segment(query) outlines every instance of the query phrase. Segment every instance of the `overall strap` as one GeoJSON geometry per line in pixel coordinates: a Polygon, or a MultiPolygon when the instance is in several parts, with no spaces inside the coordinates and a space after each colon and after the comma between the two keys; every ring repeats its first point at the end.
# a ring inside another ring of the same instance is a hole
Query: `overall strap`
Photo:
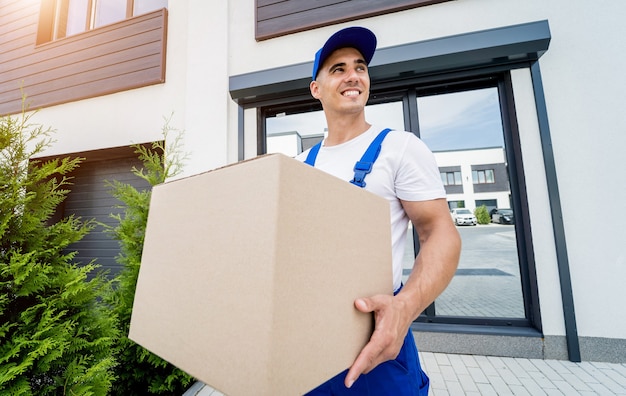
{"type": "MultiPolygon", "coordinates": [[[[363,188],[366,184],[364,180],[367,174],[371,172],[374,163],[380,153],[382,142],[391,129],[387,128],[380,132],[370,145],[360,160],[355,164],[354,171],[354,178],[349,182],[359,187],[363,188]]],[[[309,165],[314,166],[318,153],[323,142],[320,142],[313,146],[309,152],[305,161],[304,162],[309,165]]]]}
{"type": "Polygon", "coordinates": [[[322,144],[323,140],[318,143],[312,147],[308,154],[306,159],[304,162],[310,166],[314,166],[315,164],[316,158],[322,144]]]}
{"type": "Polygon", "coordinates": [[[390,128],[386,128],[378,134],[378,135],[372,142],[362,157],[361,160],[356,163],[354,169],[354,178],[349,182],[359,187],[364,188],[366,184],[364,180],[367,175],[371,172],[374,163],[378,157],[381,149],[382,142],[391,129],[390,128]]]}

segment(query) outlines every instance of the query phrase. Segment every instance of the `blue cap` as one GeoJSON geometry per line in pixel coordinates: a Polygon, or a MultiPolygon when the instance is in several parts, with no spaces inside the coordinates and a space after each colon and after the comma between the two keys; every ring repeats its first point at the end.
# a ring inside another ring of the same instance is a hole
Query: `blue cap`
{"type": "Polygon", "coordinates": [[[312,78],[315,80],[324,61],[337,49],[349,47],[357,49],[363,56],[366,63],[369,64],[374,54],[376,48],[377,40],[373,32],[363,27],[348,27],[335,33],[329,38],[321,49],[316,53],[313,67],[312,78]]]}

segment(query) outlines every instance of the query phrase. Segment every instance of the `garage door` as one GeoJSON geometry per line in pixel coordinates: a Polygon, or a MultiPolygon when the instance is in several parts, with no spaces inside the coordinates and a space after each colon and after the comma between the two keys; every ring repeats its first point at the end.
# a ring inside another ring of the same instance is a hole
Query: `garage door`
{"type": "MultiPolygon", "coordinates": [[[[88,158],[73,174],[74,178],[70,193],[64,203],[62,209],[63,216],[75,215],[85,219],[92,218],[102,223],[115,226],[117,222],[109,216],[114,213],[122,213],[123,209],[115,207],[123,204],[110,194],[111,188],[107,186],[106,181],[117,181],[130,184],[140,190],[151,189],[150,184],[132,173],[133,166],[141,168],[142,164],[130,148],[125,150],[115,149],[110,152],[102,151],[96,153],[81,153],[77,155],[88,158]]],[[[82,264],[86,264],[94,260],[112,276],[118,273],[121,267],[115,260],[120,251],[118,242],[105,232],[103,227],[99,225],[80,241],[70,246],[67,250],[79,252],[74,260],[82,264]]]]}

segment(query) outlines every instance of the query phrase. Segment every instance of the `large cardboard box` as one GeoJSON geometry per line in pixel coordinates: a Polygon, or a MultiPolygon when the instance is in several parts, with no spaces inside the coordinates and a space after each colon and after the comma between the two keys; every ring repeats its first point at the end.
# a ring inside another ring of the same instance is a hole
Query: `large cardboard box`
{"type": "Polygon", "coordinates": [[[129,338],[195,377],[228,395],[292,395],[303,394],[350,366],[371,335],[373,317],[355,310],[353,303],[357,297],[392,293],[392,278],[389,207],[386,200],[284,155],[278,154],[261,157],[187,178],[162,184],[153,189],[141,267],[136,291],[129,338]]]}

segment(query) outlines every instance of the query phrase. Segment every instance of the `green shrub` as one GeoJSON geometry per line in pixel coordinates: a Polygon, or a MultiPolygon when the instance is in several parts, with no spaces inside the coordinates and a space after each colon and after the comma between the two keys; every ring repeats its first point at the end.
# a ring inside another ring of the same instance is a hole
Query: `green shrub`
{"type": "Polygon", "coordinates": [[[485,205],[483,205],[475,209],[474,214],[476,216],[478,224],[489,224],[491,220],[490,216],[487,209],[485,205]]]}
{"type": "Polygon", "coordinates": [[[51,129],[31,123],[25,109],[20,116],[0,117],[0,395],[106,395],[113,380],[112,368],[115,362],[110,349],[117,334],[115,317],[100,300],[110,285],[101,274],[93,274],[98,266],[93,262],[80,266],[73,262],[76,252],[66,251],[69,245],[82,239],[93,227],[93,221],[72,217],[53,220],[57,207],[67,197],[70,180],[68,174],[80,165],[82,158],[67,158],[44,161],[31,159],[51,145],[51,129]]]}
{"type": "MultiPolygon", "coordinates": [[[[150,199],[150,191],[141,191],[128,184],[110,180],[109,185],[112,189],[112,195],[124,203],[122,215],[112,215],[118,225],[114,227],[106,227],[108,232],[119,242],[121,252],[116,261],[124,266],[116,281],[116,288],[109,301],[115,314],[119,317],[120,330],[123,335],[115,347],[116,358],[119,362],[116,373],[117,378],[111,394],[125,396],[155,394],[182,395],[194,379],[127,338],[142,252],[150,199]]],[[[140,145],[133,146],[143,164],[143,169],[132,168],[133,173],[149,182],[153,186],[162,183],[168,178],[180,173],[183,159],[178,152],[180,133],[167,150],[164,141],[153,143],[150,148],[140,145]]],[[[166,143],[170,128],[167,123],[163,129],[164,140],[166,143]]]]}

